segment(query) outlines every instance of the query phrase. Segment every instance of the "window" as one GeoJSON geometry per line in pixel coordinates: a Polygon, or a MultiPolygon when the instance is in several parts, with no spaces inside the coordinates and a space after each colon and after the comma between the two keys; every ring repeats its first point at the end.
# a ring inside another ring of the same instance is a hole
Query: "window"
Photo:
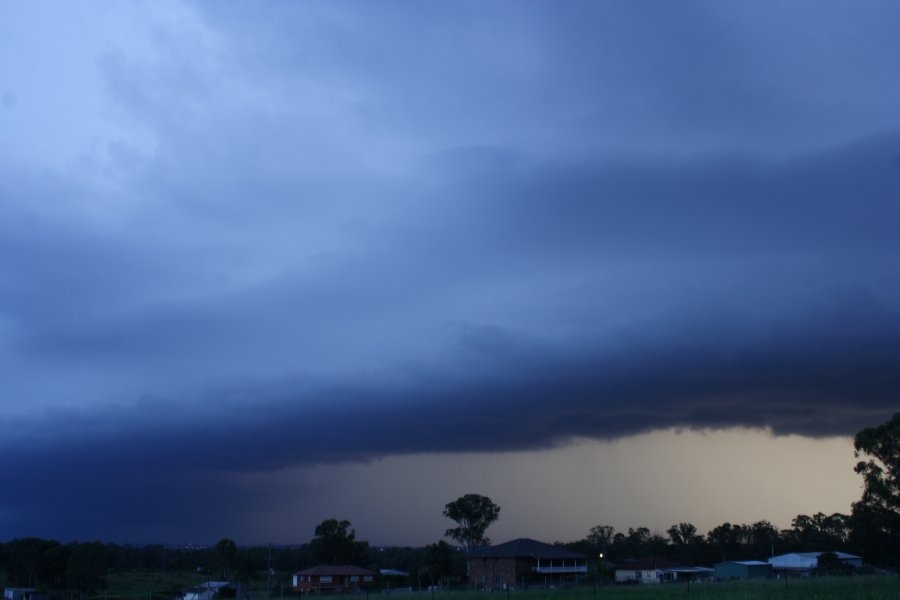
{"type": "Polygon", "coordinates": [[[373,581],[373,577],[369,575],[365,575],[367,576],[364,576],[364,582],[371,582],[373,581]]]}
{"type": "Polygon", "coordinates": [[[357,575],[352,575],[354,576],[350,576],[350,581],[353,582],[358,582],[359,580],[359,576],[357,575]]]}
{"type": "Polygon", "coordinates": [[[328,575],[321,575],[319,581],[321,583],[331,583],[332,581],[332,576],[328,575]]]}

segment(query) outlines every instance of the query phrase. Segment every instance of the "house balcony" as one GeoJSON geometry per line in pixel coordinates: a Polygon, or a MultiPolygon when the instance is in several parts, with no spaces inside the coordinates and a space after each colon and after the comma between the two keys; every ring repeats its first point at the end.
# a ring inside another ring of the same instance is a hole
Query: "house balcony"
{"type": "Polygon", "coordinates": [[[548,574],[587,574],[587,566],[583,564],[555,565],[544,565],[542,564],[534,567],[535,573],[548,574]]]}

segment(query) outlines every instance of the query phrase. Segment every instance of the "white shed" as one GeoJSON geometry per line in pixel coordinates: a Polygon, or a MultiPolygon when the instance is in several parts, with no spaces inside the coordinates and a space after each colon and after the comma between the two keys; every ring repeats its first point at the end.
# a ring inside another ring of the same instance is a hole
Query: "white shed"
{"type": "Polygon", "coordinates": [[[791,571],[809,571],[814,570],[817,566],[818,562],[817,558],[818,554],[811,556],[807,553],[789,553],[769,558],[768,561],[774,570],[791,571]]]}
{"type": "MultiPolygon", "coordinates": [[[[773,570],[779,571],[808,572],[816,569],[818,565],[818,558],[825,552],[813,552],[791,553],[768,558],[768,562],[772,565],[773,570]]],[[[844,552],[833,552],[842,563],[857,568],[862,568],[862,557],[844,552]]]]}

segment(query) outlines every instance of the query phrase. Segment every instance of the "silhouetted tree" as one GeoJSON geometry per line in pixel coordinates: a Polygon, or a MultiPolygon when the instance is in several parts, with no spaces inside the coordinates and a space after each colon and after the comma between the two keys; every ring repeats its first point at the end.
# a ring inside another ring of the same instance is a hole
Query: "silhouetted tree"
{"type": "Polygon", "coordinates": [[[239,549],[236,553],[232,562],[233,566],[232,570],[234,578],[238,581],[245,583],[260,579],[260,571],[264,570],[264,558],[260,553],[264,548],[256,548],[254,549],[239,549]]]}
{"type": "Polygon", "coordinates": [[[801,551],[807,551],[811,549],[832,550],[844,547],[848,534],[849,517],[840,513],[834,513],[828,516],[820,512],[810,516],[800,514],[792,520],[792,528],[783,533],[784,540],[792,550],[801,551]]]}
{"type": "Polygon", "coordinates": [[[6,545],[7,562],[6,567],[8,582],[15,586],[33,587],[39,584],[39,575],[42,562],[47,551],[58,546],[59,542],[52,540],[45,540],[33,537],[11,540],[6,545]]]}
{"type": "Polygon", "coordinates": [[[586,539],[594,549],[594,553],[598,558],[601,553],[605,555],[613,542],[615,534],[615,530],[612,526],[606,525],[597,525],[591,528],[586,539]]]}
{"type": "Polygon", "coordinates": [[[748,527],[748,542],[750,546],[748,549],[748,557],[753,558],[760,559],[774,554],[776,543],[779,542],[779,533],[776,527],[770,522],[766,520],[762,520],[754,523],[748,527]]]}
{"type": "Polygon", "coordinates": [[[747,536],[745,526],[741,525],[736,525],[726,522],[721,525],[716,527],[709,532],[706,537],[716,556],[717,560],[736,560],[742,557],[742,545],[747,536]]]}
{"type": "Polygon", "coordinates": [[[83,592],[92,592],[106,587],[107,559],[105,547],[99,542],[73,544],[67,565],[67,579],[70,586],[83,592]]]}
{"type": "Polygon", "coordinates": [[[700,555],[702,551],[703,536],[698,534],[696,528],[693,524],[683,522],[676,525],[672,525],[667,531],[670,540],[674,550],[672,558],[678,562],[685,565],[693,564],[700,561],[700,555]]]}
{"type": "Polygon", "coordinates": [[[315,536],[310,543],[313,556],[316,561],[321,564],[350,564],[361,565],[365,563],[368,546],[367,542],[356,542],[356,532],[352,529],[349,521],[345,520],[328,519],[321,522],[315,529],[315,536]]]}
{"type": "Polygon", "coordinates": [[[61,588],[65,586],[66,579],[70,556],[72,551],[72,546],[53,545],[47,548],[42,555],[38,568],[38,578],[41,583],[48,586],[56,588],[61,588]]]}
{"type": "Polygon", "coordinates": [[[452,572],[454,548],[445,541],[441,540],[436,543],[428,545],[425,550],[424,565],[424,571],[429,575],[431,582],[439,582],[452,572]]]}
{"type": "Polygon", "coordinates": [[[859,460],[854,470],[863,477],[864,489],[861,499],[853,504],[851,517],[852,543],[864,553],[867,559],[900,567],[900,413],[896,413],[890,420],[880,426],[863,429],[856,435],[854,443],[856,456],[867,460],[859,460]]]}
{"type": "Polygon", "coordinates": [[[478,545],[489,544],[490,540],[485,535],[485,531],[492,523],[498,519],[500,508],[488,497],[476,494],[467,494],[446,505],[442,515],[457,522],[459,526],[455,528],[448,528],[445,532],[445,536],[455,539],[469,549],[478,545]]]}
{"type": "Polygon", "coordinates": [[[233,563],[237,551],[237,547],[234,540],[227,538],[223,538],[218,541],[212,550],[211,557],[212,568],[220,575],[223,580],[228,580],[230,569],[233,563]]]}

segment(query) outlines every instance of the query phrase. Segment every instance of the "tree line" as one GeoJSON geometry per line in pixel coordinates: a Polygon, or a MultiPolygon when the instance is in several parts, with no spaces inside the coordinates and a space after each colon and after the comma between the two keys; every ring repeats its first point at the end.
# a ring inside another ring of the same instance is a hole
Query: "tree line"
{"type": "Polygon", "coordinates": [[[838,513],[828,515],[817,513],[811,516],[801,514],[794,518],[790,528],[781,530],[765,519],[750,524],[723,523],[702,534],[694,524],[686,522],[674,524],[663,532],[653,532],[646,527],[630,528],[626,531],[618,532],[610,525],[593,526],[582,540],[561,544],[571,550],[580,552],[601,562],[615,563],[623,560],[652,556],[662,557],[684,565],[708,565],[731,560],[763,560],[775,554],[804,551],[849,551],[854,549],[850,516],[838,513]]]}
{"type": "Polygon", "coordinates": [[[58,541],[31,537],[11,540],[0,544],[0,569],[5,576],[0,578],[7,586],[93,593],[107,588],[107,574],[112,573],[139,572],[196,572],[198,577],[259,585],[267,581],[270,569],[281,576],[320,564],[353,564],[365,567],[403,570],[411,574],[401,582],[405,585],[418,580],[426,584],[465,574],[465,554],[442,540],[424,547],[403,547],[375,548],[366,543],[341,534],[341,525],[333,531],[331,521],[349,526],[349,522],[330,519],[317,526],[331,531],[315,536],[309,543],[284,546],[238,546],[232,539],[223,539],[211,547],[173,547],[161,545],[138,546],[96,542],[63,544],[58,541]]]}

